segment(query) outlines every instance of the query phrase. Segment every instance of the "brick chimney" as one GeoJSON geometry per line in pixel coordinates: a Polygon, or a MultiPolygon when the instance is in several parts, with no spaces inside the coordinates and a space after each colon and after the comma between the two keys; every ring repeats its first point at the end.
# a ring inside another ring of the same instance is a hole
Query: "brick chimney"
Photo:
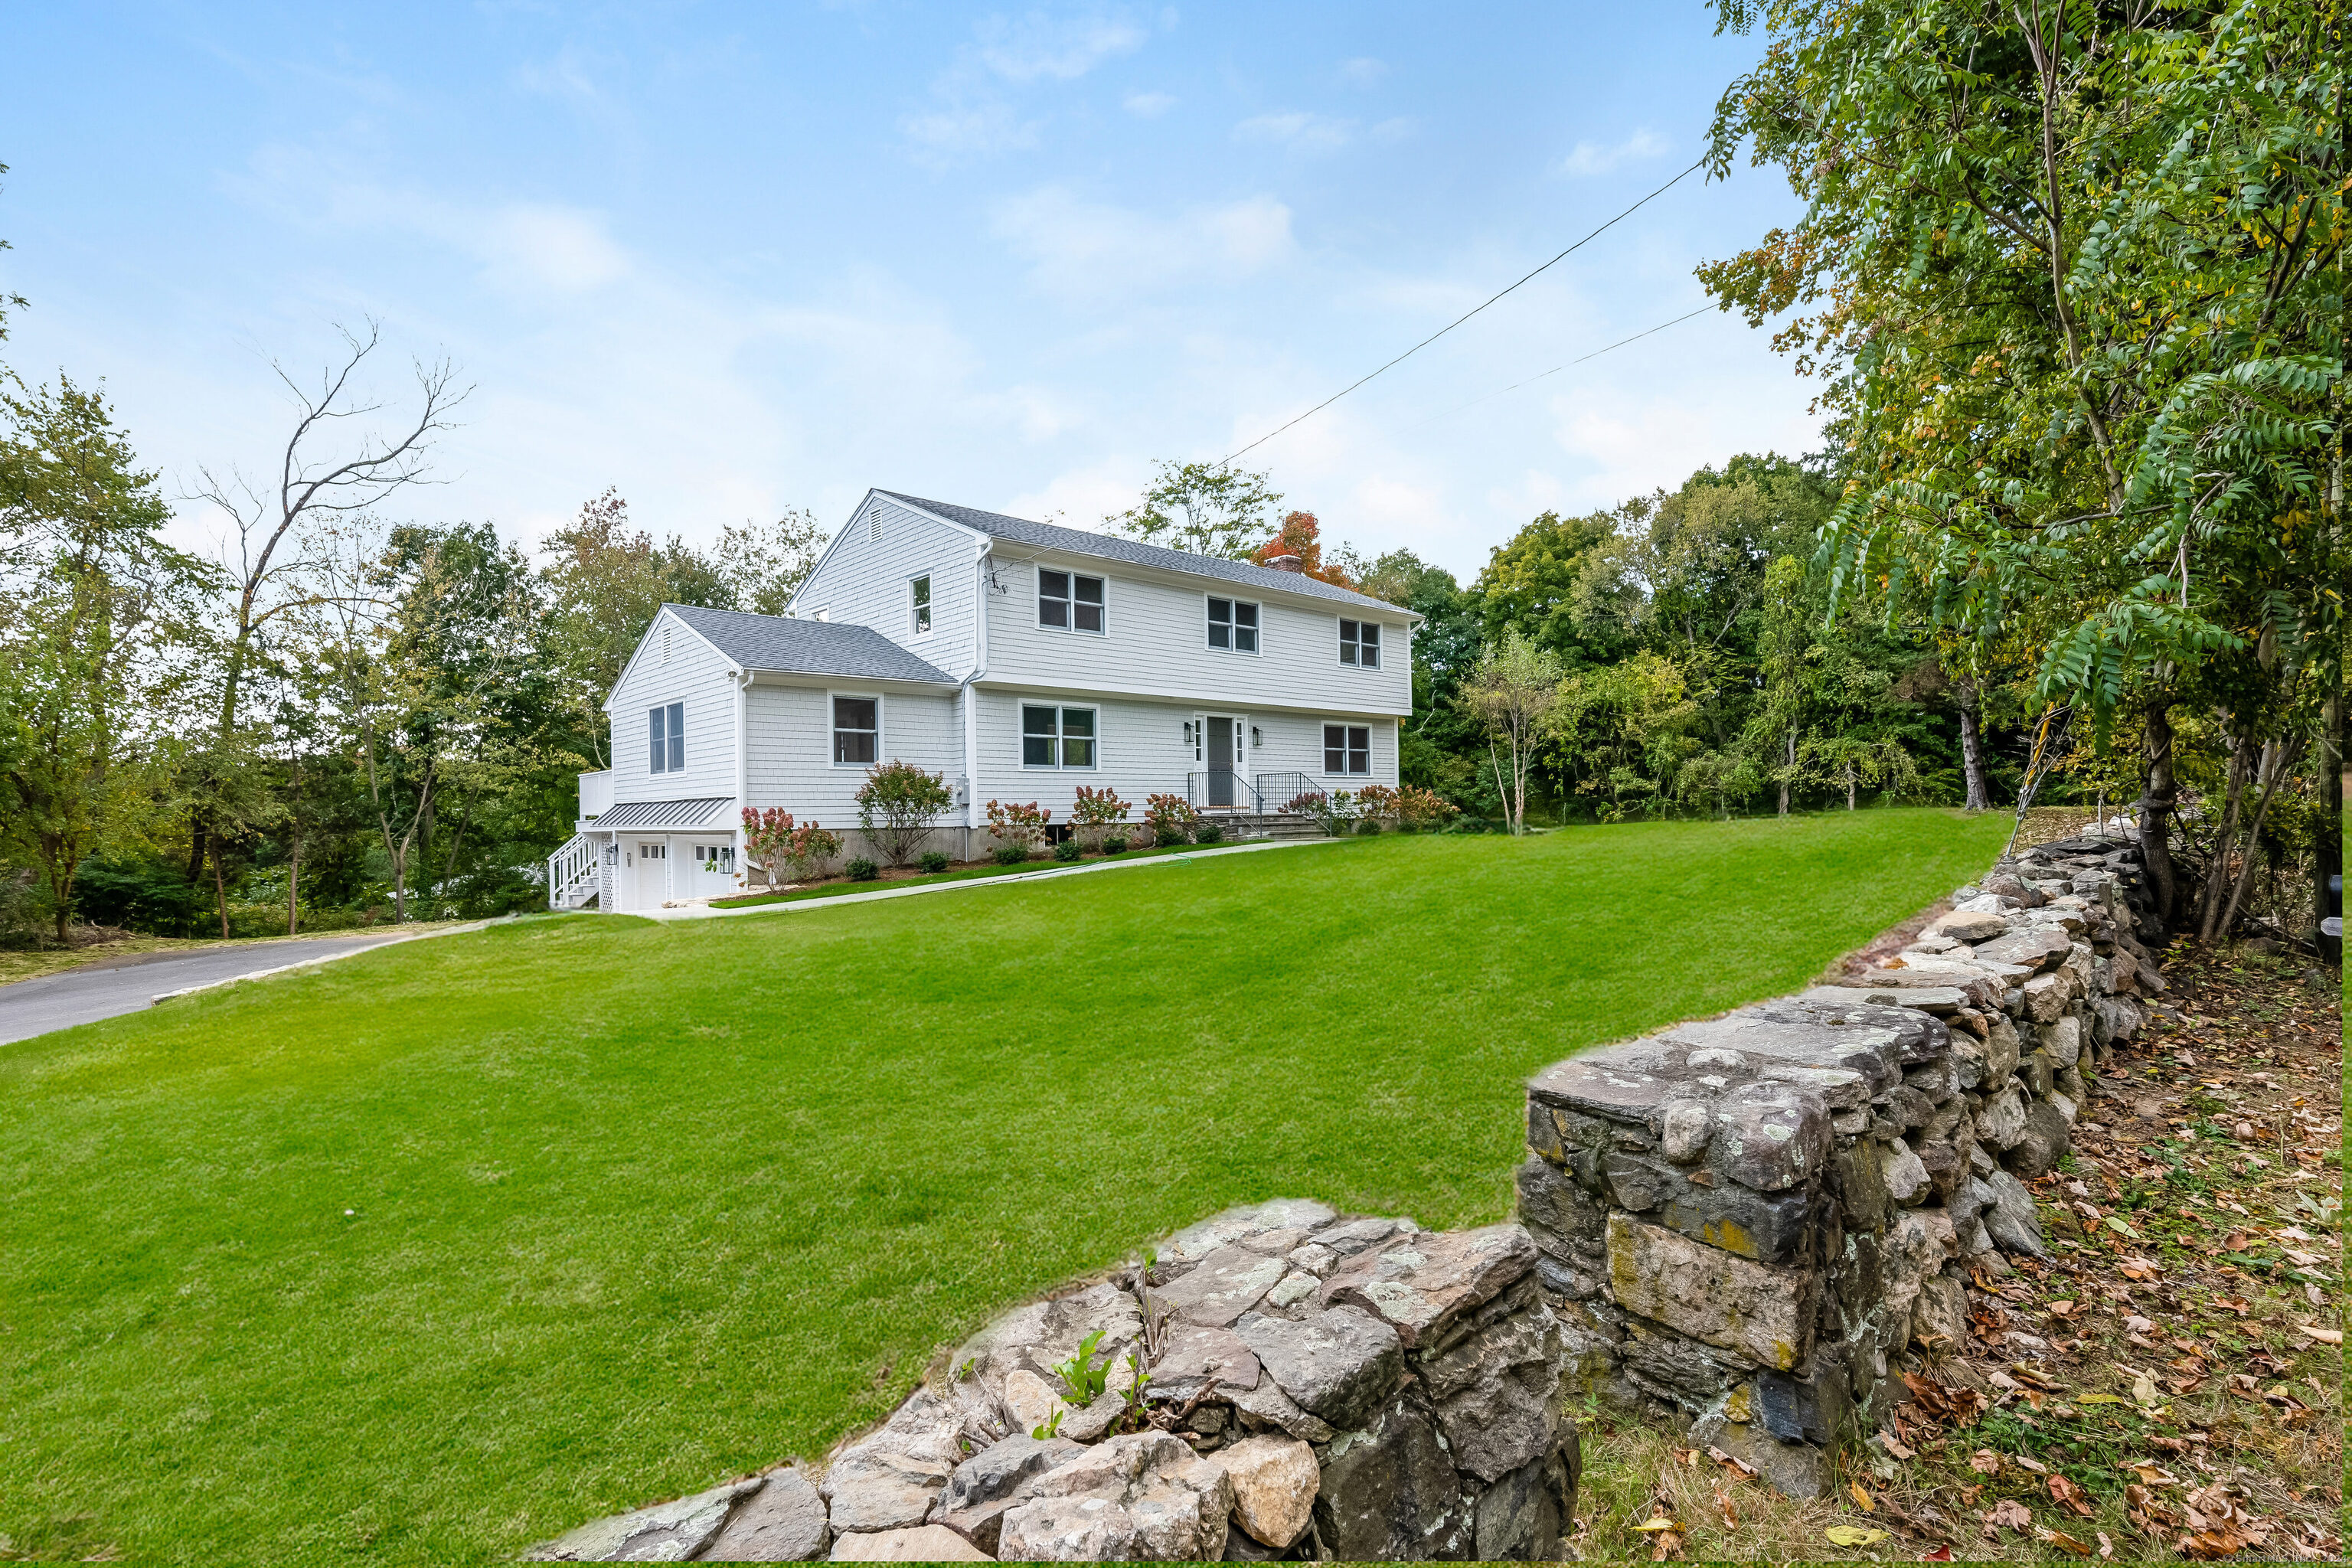
{"type": "Polygon", "coordinates": [[[1266,558],[1265,564],[1275,570],[1292,573],[1303,573],[1303,563],[1301,557],[1294,554],[1279,554],[1266,558]]]}

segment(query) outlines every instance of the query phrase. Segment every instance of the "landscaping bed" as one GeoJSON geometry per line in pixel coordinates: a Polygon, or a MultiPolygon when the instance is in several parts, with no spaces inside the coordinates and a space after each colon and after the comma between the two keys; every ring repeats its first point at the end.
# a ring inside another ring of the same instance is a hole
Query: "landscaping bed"
{"type": "Polygon", "coordinates": [[[709,900],[712,909],[735,910],[893,889],[1002,877],[1016,877],[1075,866],[1129,862],[1265,840],[1217,840],[1203,844],[1184,843],[1170,846],[1130,849],[1115,854],[1085,851],[1067,860],[1042,851],[1022,860],[1005,863],[992,858],[948,863],[946,870],[928,871],[918,866],[878,868],[871,878],[855,879],[845,873],[771,891],[709,900]]]}

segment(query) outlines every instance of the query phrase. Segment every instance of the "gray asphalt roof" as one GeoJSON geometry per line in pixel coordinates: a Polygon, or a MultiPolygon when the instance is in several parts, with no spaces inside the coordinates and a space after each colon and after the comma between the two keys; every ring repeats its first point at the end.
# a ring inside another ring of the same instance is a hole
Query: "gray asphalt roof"
{"type": "Polygon", "coordinates": [[[1307,576],[1238,561],[1160,547],[1117,536],[1034,521],[889,491],[877,493],[999,538],[1030,546],[1117,560],[1132,564],[1208,577],[1260,589],[1283,591],[1410,616],[1400,607],[1307,576]]]}
{"type": "Polygon", "coordinates": [[[666,607],[740,667],[747,669],[917,682],[953,686],[955,679],[873,629],[860,626],[669,605],[666,607]]]}

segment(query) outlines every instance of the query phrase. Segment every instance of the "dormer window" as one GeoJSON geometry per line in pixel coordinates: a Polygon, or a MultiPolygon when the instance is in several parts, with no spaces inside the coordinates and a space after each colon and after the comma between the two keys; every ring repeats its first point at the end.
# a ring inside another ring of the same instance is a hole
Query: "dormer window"
{"type": "Polygon", "coordinates": [[[1339,663],[1343,666],[1378,668],[1380,662],[1380,626],[1375,623],[1341,619],[1339,623],[1339,663]]]}
{"type": "Polygon", "coordinates": [[[1038,625],[1043,627],[1074,630],[1098,635],[1104,633],[1106,603],[1104,578],[1041,568],[1038,573],[1038,625]]]}

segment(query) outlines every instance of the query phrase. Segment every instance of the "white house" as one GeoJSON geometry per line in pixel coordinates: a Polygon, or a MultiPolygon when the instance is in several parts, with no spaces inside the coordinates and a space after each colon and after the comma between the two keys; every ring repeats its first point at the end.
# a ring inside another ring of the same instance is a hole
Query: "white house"
{"type": "Polygon", "coordinates": [[[900,759],[945,776],[957,802],[935,843],[961,859],[986,848],[985,802],[1037,802],[1066,822],[1078,785],[1109,786],[1139,808],[1149,793],[1184,795],[1202,812],[1234,814],[1244,830],[1300,793],[1397,783],[1398,722],[1411,712],[1411,612],[1304,575],[876,489],[831,542],[782,617],[665,605],[608,697],[614,765],[581,777],[578,832],[550,861],[551,903],[626,910],[740,890],[741,809],[780,807],[847,835],[858,821],[853,796],[872,763],[900,759]]]}

